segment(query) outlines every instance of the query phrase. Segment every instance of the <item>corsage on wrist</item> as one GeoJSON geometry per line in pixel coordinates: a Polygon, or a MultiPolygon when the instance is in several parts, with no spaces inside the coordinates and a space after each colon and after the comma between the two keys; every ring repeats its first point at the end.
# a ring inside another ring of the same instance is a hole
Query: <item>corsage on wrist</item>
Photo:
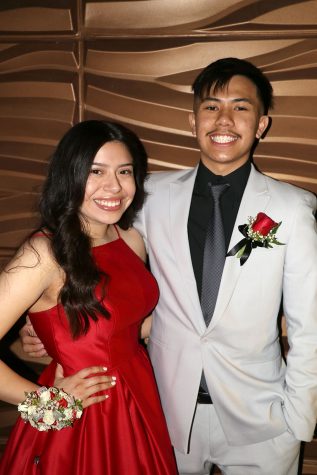
{"type": "Polygon", "coordinates": [[[41,387],[35,391],[25,393],[26,399],[18,405],[18,409],[24,422],[29,422],[31,426],[40,431],[48,431],[49,429],[58,430],[72,426],[75,420],[81,418],[83,411],[82,402],[62,390],[55,387],[41,387]]]}

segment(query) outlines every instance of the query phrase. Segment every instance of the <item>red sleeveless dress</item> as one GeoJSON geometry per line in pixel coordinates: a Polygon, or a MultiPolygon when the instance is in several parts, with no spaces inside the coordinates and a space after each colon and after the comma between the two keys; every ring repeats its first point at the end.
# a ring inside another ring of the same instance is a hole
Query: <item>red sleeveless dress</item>
{"type": "Polygon", "coordinates": [[[112,316],[108,320],[100,316],[97,322],[91,321],[89,332],[74,341],[71,336],[67,319],[62,307],[58,305],[47,310],[30,314],[32,324],[53,360],[41,375],[39,384],[52,387],[56,362],[63,366],[65,377],[85,367],[96,365],[107,366],[109,375],[117,376],[116,386],[108,391],[109,397],[104,402],[85,408],[81,419],[76,421],[73,427],[57,431],[39,432],[19,418],[11,434],[0,464],[0,475],[173,475],[178,473],[151,366],[146,350],[140,345],[138,337],[142,319],[151,312],[158,299],[157,283],[139,258],[120,237],[115,241],[93,248],[93,254],[97,264],[109,277],[104,304],[112,316]]]}

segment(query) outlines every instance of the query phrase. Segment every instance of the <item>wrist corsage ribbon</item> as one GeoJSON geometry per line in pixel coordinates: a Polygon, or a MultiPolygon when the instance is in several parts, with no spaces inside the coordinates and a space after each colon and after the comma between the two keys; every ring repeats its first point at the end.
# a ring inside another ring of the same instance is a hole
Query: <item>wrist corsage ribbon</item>
{"type": "Polygon", "coordinates": [[[281,245],[285,245],[277,240],[276,233],[282,222],[277,223],[264,213],[260,212],[256,217],[248,217],[248,224],[239,225],[238,227],[239,231],[243,234],[244,238],[235,245],[227,254],[227,256],[235,256],[240,259],[240,265],[242,266],[246,262],[254,248],[258,247],[273,248],[272,244],[281,245]]]}
{"type": "Polygon", "coordinates": [[[64,391],[55,387],[41,387],[35,391],[25,393],[26,399],[18,405],[18,409],[24,422],[29,422],[31,426],[40,431],[48,431],[49,429],[58,430],[72,426],[75,420],[81,418],[83,411],[81,400],[75,398],[64,391]]]}

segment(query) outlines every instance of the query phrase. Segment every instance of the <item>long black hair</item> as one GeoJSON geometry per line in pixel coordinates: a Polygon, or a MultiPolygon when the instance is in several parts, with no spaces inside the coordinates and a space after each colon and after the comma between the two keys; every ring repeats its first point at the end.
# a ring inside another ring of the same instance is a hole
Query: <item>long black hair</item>
{"type": "Polygon", "coordinates": [[[107,142],[115,141],[123,143],[127,148],[133,159],[133,168],[136,187],[136,193],[131,204],[125,211],[118,223],[123,229],[127,229],[131,226],[136,213],[142,206],[145,198],[144,183],[147,173],[147,158],[145,150],[141,142],[133,132],[120,124],[104,121],[90,120],[79,123],[71,128],[63,137],[59,143],[50,161],[47,178],[44,184],[39,206],[41,218],[41,228],[50,239],[53,254],[56,261],[65,272],[65,282],[60,292],[59,299],[65,310],[69,320],[72,333],[74,338],[88,331],[90,319],[96,321],[98,313],[108,318],[109,314],[97,299],[95,295],[95,287],[102,278],[106,284],[106,277],[96,266],[92,257],[90,237],[84,231],[80,217],[80,209],[84,199],[86,184],[94,158],[100,148],[107,142]]]}

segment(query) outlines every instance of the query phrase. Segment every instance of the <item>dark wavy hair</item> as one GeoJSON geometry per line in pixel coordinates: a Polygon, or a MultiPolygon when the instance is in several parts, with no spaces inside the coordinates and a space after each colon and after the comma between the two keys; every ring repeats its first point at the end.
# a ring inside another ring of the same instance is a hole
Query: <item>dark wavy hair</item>
{"type": "Polygon", "coordinates": [[[273,107],[273,90],[270,82],[260,69],[248,61],[242,59],[229,57],[217,60],[204,68],[197,77],[192,85],[192,89],[194,93],[194,101],[201,100],[203,99],[204,95],[210,91],[211,87],[216,91],[226,86],[232,77],[238,75],[246,77],[256,86],[258,96],[263,106],[264,114],[267,114],[269,110],[273,107]]]}
{"type": "Polygon", "coordinates": [[[97,321],[98,314],[109,319],[109,314],[97,299],[95,295],[95,287],[102,279],[105,285],[101,299],[104,299],[107,277],[96,266],[92,257],[90,237],[85,233],[80,217],[80,208],[84,199],[86,184],[94,158],[98,151],[105,143],[113,141],[120,142],[126,146],[132,157],[136,191],[133,201],[124,213],[118,223],[123,229],[127,229],[131,226],[137,212],[142,206],[145,198],[144,183],[147,173],[147,155],[141,142],[132,131],[117,123],[94,120],[90,120],[79,123],[71,128],[63,137],[59,143],[50,161],[47,178],[44,185],[39,205],[41,220],[41,228],[50,239],[53,254],[56,261],[65,272],[65,282],[60,292],[59,299],[65,310],[69,320],[72,333],[74,338],[89,331],[90,319],[97,321]]]}

